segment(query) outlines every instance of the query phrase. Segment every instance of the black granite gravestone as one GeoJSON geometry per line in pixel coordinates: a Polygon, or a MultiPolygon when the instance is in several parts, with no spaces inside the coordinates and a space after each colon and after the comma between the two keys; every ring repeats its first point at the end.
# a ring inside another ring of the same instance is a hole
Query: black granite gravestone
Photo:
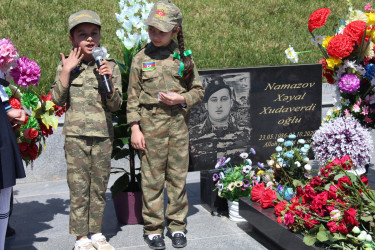
{"type": "Polygon", "coordinates": [[[296,134],[298,138],[304,138],[308,144],[314,132],[321,125],[322,81],[321,73],[322,69],[321,64],[313,64],[309,65],[289,65],[281,66],[212,70],[199,71],[201,79],[206,91],[204,101],[192,109],[189,127],[190,139],[190,164],[189,171],[201,171],[201,204],[211,212],[217,211],[214,201],[220,200],[212,190],[212,171],[204,171],[213,169],[219,157],[231,157],[231,164],[239,164],[241,160],[239,154],[243,152],[249,152],[250,148],[255,148],[256,154],[253,163],[266,161],[275,150],[277,137],[286,137],[291,133],[296,134]],[[222,88],[221,78],[229,88],[222,88]]]}

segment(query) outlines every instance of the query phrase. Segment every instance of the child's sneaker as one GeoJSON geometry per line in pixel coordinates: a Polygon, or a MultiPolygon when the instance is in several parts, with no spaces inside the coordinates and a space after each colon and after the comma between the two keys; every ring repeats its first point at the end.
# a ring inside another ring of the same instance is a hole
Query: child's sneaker
{"type": "Polygon", "coordinates": [[[74,250],[95,250],[95,249],[92,244],[92,241],[90,239],[86,238],[82,239],[81,239],[75,242],[75,245],[74,250]]]}
{"type": "Polygon", "coordinates": [[[91,240],[94,247],[98,250],[115,250],[115,248],[109,244],[106,240],[105,236],[100,233],[98,233],[91,236],[91,240]]]}

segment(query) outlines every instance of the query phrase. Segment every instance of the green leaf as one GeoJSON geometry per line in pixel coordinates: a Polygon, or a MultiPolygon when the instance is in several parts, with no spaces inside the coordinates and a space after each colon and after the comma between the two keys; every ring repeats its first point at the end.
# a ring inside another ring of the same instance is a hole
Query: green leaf
{"type": "Polygon", "coordinates": [[[335,176],[334,179],[334,180],[338,181],[337,180],[345,176],[345,174],[339,174],[335,176]]]}
{"type": "Polygon", "coordinates": [[[324,188],[326,191],[329,191],[331,184],[329,183],[325,185],[324,188]]]}
{"type": "Polygon", "coordinates": [[[319,231],[317,235],[317,239],[321,242],[327,241],[328,240],[328,236],[326,232],[324,231],[319,231]]]}
{"type": "Polygon", "coordinates": [[[373,220],[373,218],[370,214],[369,216],[362,216],[359,218],[363,221],[368,222],[373,220]]]}
{"type": "Polygon", "coordinates": [[[298,187],[299,186],[303,186],[302,182],[299,180],[294,179],[293,182],[293,186],[298,187]]]}
{"type": "Polygon", "coordinates": [[[339,233],[334,233],[333,236],[334,234],[333,238],[336,240],[345,240],[347,237],[339,233]]]}
{"type": "Polygon", "coordinates": [[[317,238],[311,235],[305,235],[303,239],[303,241],[306,245],[311,246],[313,246],[315,243],[317,239],[317,238]]]}
{"type": "Polygon", "coordinates": [[[356,175],[352,173],[347,172],[348,177],[350,178],[351,182],[355,182],[357,179],[356,175]]]}
{"type": "Polygon", "coordinates": [[[128,173],[124,173],[124,175],[123,175],[117,179],[111,187],[110,189],[112,193],[112,198],[116,197],[116,196],[122,192],[124,192],[128,186],[129,182],[129,175],[128,173]]]}

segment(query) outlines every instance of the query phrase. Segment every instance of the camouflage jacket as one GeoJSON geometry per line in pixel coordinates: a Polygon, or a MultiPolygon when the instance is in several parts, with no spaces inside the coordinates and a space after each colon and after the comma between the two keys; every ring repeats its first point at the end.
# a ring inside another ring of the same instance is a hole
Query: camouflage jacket
{"type": "Polygon", "coordinates": [[[52,99],[54,103],[60,106],[66,104],[66,110],[64,126],[62,133],[71,136],[84,136],[107,137],[114,137],[113,131],[112,116],[111,112],[118,110],[121,106],[122,102],[122,97],[121,74],[117,63],[112,59],[106,59],[113,71],[112,81],[115,91],[111,99],[107,98],[105,94],[101,94],[102,84],[101,75],[96,71],[97,67],[94,60],[88,63],[82,61],[71,73],[69,83],[69,87],[65,88],[60,81],[60,76],[62,69],[62,61],[57,67],[55,80],[51,90],[52,99]]]}
{"type": "Polygon", "coordinates": [[[183,96],[186,102],[186,111],[190,111],[190,108],[202,101],[204,94],[204,89],[202,86],[196,67],[194,69],[194,76],[190,83],[186,83],[180,78],[179,73],[180,63],[179,59],[173,57],[174,52],[179,52],[177,44],[173,40],[168,47],[160,48],[155,47],[151,42],[143,49],[136,54],[132,62],[129,80],[127,110],[127,122],[130,123],[141,120],[140,111],[142,105],[155,105],[159,104],[158,97],[158,92],[171,93],[177,93],[183,96]]]}

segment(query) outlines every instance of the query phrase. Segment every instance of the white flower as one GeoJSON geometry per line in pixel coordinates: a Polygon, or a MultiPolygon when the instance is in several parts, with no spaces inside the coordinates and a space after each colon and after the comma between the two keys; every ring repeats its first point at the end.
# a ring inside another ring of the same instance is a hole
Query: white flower
{"type": "Polygon", "coordinates": [[[291,62],[296,63],[298,62],[298,56],[294,49],[290,44],[289,47],[289,48],[285,50],[285,52],[288,60],[289,59],[291,62]]]}
{"type": "Polygon", "coordinates": [[[248,158],[248,153],[244,152],[240,154],[240,157],[244,159],[248,158]]]}
{"type": "Polygon", "coordinates": [[[350,12],[348,20],[346,20],[346,25],[347,25],[351,22],[359,20],[366,22],[367,22],[367,17],[362,11],[358,10],[355,10],[350,12]]]}
{"type": "Polygon", "coordinates": [[[224,173],[222,172],[219,173],[219,178],[222,179],[226,178],[225,177],[224,173]]]}
{"type": "Polygon", "coordinates": [[[251,171],[252,167],[248,165],[245,165],[242,169],[243,172],[247,174],[248,173],[251,171]]]}
{"type": "Polygon", "coordinates": [[[359,234],[361,231],[357,226],[354,226],[352,230],[353,233],[359,234]]]}
{"type": "Polygon", "coordinates": [[[306,164],[304,167],[306,171],[310,171],[312,167],[311,166],[310,164],[306,164]]]}
{"type": "Polygon", "coordinates": [[[302,160],[305,162],[309,162],[309,158],[307,157],[306,157],[302,160]]]}
{"type": "Polygon", "coordinates": [[[298,168],[302,165],[301,164],[299,161],[296,161],[295,164],[298,168]]]}
{"type": "Polygon", "coordinates": [[[250,159],[246,159],[246,160],[250,166],[252,165],[252,161],[250,159]]]}
{"type": "Polygon", "coordinates": [[[230,157],[226,159],[225,164],[226,164],[232,159],[230,157]]]}
{"type": "Polygon", "coordinates": [[[305,140],[304,139],[300,139],[299,138],[298,143],[303,144],[305,143],[305,140]]]}
{"type": "Polygon", "coordinates": [[[364,57],[369,57],[373,58],[374,56],[374,52],[373,50],[374,44],[371,40],[370,43],[366,50],[364,55],[366,56],[364,57]]]}
{"type": "Polygon", "coordinates": [[[335,209],[331,211],[330,214],[331,219],[333,219],[335,221],[339,220],[339,219],[341,215],[341,214],[340,210],[336,209],[335,209]]]}

